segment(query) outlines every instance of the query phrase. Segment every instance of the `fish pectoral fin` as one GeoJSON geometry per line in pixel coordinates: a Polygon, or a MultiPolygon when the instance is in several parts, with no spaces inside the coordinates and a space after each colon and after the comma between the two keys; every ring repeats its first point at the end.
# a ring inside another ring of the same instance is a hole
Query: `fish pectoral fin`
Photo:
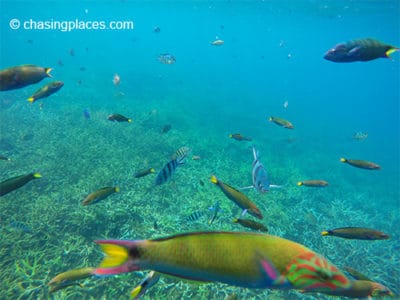
{"type": "Polygon", "coordinates": [[[260,267],[262,272],[264,276],[265,283],[265,287],[284,288],[289,288],[291,285],[289,281],[278,271],[270,260],[261,254],[262,253],[256,252],[256,256],[259,261],[260,267]]]}
{"type": "Polygon", "coordinates": [[[250,186],[240,187],[239,190],[243,190],[252,189],[255,187],[252,185],[250,186]]]}

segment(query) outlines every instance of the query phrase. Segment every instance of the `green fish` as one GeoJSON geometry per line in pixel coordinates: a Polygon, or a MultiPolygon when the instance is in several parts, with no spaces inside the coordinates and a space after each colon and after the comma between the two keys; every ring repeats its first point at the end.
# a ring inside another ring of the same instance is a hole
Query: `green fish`
{"type": "Polygon", "coordinates": [[[268,120],[278,125],[288,129],[294,129],[294,127],[292,123],[284,119],[277,117],[270,116],[268,120]]]}
{"type": "Polygon", "coordinates": [[[106,198],[112,194],[116,192],[119,192],[119,187],[105,187],[91,193],[83,200],[82,205],[86,206],[87,205],[97,203],[97,202],[106,198]]]}
{"type": "Polygon", "coordinates": [[[32,103],[39,99],[48,97],[56,92],[63,87],[64,83],[61,81],[56,81],[49,83],[44,86],[35,92],[32,96],[28,98],[28,101],[32,103]]]}
{"type": "Polygon", "coordinates": [[[137,178],[143,177],[150,174],[155,172],[155,169],[153,168],[146,168],[148,169],[144,169],[137,171],[134,175],[134,177],[137,178]]]}
{"type": "Polygon", "coordinates": [[[0,183],[0,196],[2,196],[21,187],[26,184],[30,181],[34,179],[37,179],[42,177],[40,173],[29,173],[29,174],[17,176],[6,180],[0,183]]]}

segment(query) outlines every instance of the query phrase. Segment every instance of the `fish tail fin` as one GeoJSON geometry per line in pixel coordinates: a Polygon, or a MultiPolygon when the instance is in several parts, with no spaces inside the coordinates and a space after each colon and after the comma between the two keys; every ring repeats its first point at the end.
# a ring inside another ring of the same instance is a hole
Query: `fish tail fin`
{"type": "Polygon", "coordinates": [[[303,184],[302,180],[301,182],[300,180],[298,183],[297,181],[297,186],[302,186],[303,184]]]}
{"type": "Polygon", "coordinates": [[[32,103],[36,100],[35,99],[32,95],[32,97],[29,97],[27,100],[31,103],[32,103]]]}
{"type": "Polygon", "coordinates": [[[330,234],[329,231],[322,231],[321,234],[322,236],[326,236],[330,234]]]}
{"type": "Polygon", "coordinates": [[[233,138],[233,135],[231,134],[230,133],[228,137],[230,138],[233,138]]]}
{"type": "Polygon", "coordinates": [[[139,285],[133,289],[130,294],[130,299],[138,299],[138,298],[142,291],[142,285],[139,285]]]}
{"type": "Polygon", "coordinates": [[[33,177],[36,178],[41,178],[42,176],[40,173],[36,172],[37,173],[33,173],[33,177]]]}
{"type": "Polygon", "coordinates": [[[120,189],[117,185],[114,189],[115,192],[120,192],[120,189]]]}
{"type": "Polygon", "coordinates": [[[215,184],[218,184],[218,180],[216,176],[214,175],[212,175],[210,179],[211,182],[215,184]]]}
{"type": "Polygon", "coordinates": [[[151,173],[155,173],[155,169],[154,168],[150,168],[149,172],[151,173]]]}
{"type": "Polygon", "coordinates": [[[133,122],[131,121],[133,120],[129,118],[127,121],[129,123],[133,122]]]}
{"type": "Polygon", "coordinates": [[[269,121],[271,122],[273,119],[272,117],[269,117],[268,120],[269,121]]]}
{"type": "Polygon", "coordinates": [[[235,219],[232,219],[233,224],[234,223],[238,223],[239,219],[237,218],[233,218],[235,219]]]}
{"type": "Polygon", "coordinates": [[[45,68],[45,72],[48,77],[53,77],[50,73],[52,70],[52,68],[45,68]]]}
{"type": "Polygon", "coordinates": [[[340,161],[344,163],[347,162],[347,159],[343,158],[340,158],[340,161]]]}
{"type": "Polygon", "coordinates": [[[390,49],[385,52],[385,56],[388,58],[391,58],[390,55],[395,52],[400,51],[400,48],[392,47],[390,49]]]}
{"type": "Polygon", "coordinates": [[[129,252],[131,247],[135,246],[141,241],[134,241],[112,240],[97,240],[96,243],[99,244],[102,250],[106,256],[100,264],[98,268],[95,269],[93,273],[96,275],[111,275],[129,272],[140,269],[130,260],[129,252]]]}

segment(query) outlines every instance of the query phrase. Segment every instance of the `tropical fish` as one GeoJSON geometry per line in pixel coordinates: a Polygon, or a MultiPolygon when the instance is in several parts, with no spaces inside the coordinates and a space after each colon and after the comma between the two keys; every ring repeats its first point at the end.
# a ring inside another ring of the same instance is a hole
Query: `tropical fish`
{"type": "Polygon", "coordinates": [[[10,161],[9,160],[11,159],[2,155],[0,155],[0,160],[10,161]]]}
{"type": "Polygon", "coordinates": [[[50,83],[49,83],[44,86],[35,92],[32,96],[28,98],[28,101],[32,103],[39,99],[45,98],[55,93],[60,89],[63,87],[64,83],[61,81],[55,81],[50,83]]]}
{"type": "Polygon", "coordinates": [[[91,193],[82,201],[82,205],[84,206],[96,203],[106,198],[112,194],[120,191],[119,187],[104,187],[92,193],[91,193]]]}
{"type": "Polygon", "coordinates": [[[134,177],[137,178],[143,177],[150,174],[155,172],[155,169],[153,168],[146,168],[148,169],[144,169],[137,171],[134,175],[134,177]]]}
{"type": "Polygon", "coordinates": [[[220,39],[217,37],[216,38],[214,41],[210,42],[211,45],[216,46],[220,46],[224,44],[224,40],[220,39]]]}
{"type": "Polygon", "coordinates": [[[161,28],[157,26],[155,28],[154,26],[153,32],[156,33],[160,33],[161,32],[161,28]]]}
{"type": "Polygon", "coordinates": [[[383,232],[373,229],[358,227],[344,227],[342,228],[338,228],[330,230],[322,231],[320,235],[327,236],[327,235],[334,236],[349,239],[372,240],[383,240],[388,239],[391,237],[383,232]]]}
{"type": "Polygon", "coordinates": [[[107,117],[108,120],[116,122],[128,122],[128,123],[132,122],[132,119],[131,119],[119,114],[112,114],[107,117]]]}
{"type": "Polygon", "coordinates": [[[333,62],[342,63],[352,62],[359,61],[368,61],[373,60],[379,58],[390,58],[390,54],[400,50],[399,48],[383,43],[375,39],[369,38],[363,39],[358,39],[336,45],[335,47],[327,51],[327,52],[324,56],[325,59],[333,62]]]}
{"type": "Polygon", "coordinates": [[[173,126],[169,124],[165,124],[167,125],[164,125],[161,131],[161,134],[167,133],[172,127],[173,126]]]}
{"type": "Polygon", "coordinates": [[[85,119],[89,120],[91,118],[90,114],[90,110],[87,108],[86,107],[83,111],[83,115],[85,119]]]}
{"type": "Polygon", "coordinates": [[[340,158],[340,161],[344,163],[346,163],[355,167],[364,169],[373,170],[377,170],[381,169],[381,167],[375,163],[363,160],[348,159],[344,158],[340,158]]]}
{"type": "Polygon", "coordinates": [[[233,134],[229,134],[229,138],[232,138],[238,141],[252,141],[252,139],[248,137],[246,137],[239,133],[235,133],[233,134]]]}
{"type": "Polygon", "coordinates": [[[184,159],[175,159],[173,160],[172,160],[165,165],[158,174],[156,178],[155,183],[156,185],[160,185],[166,182],[170,179],[172,175],[176,170],[176,169],[179,165],[184,163],[183,160],[184,159]]]}
{"type": "Polygon", "coordinates": [[[8,225],[12,228],[17,230],[21,232],[28,233],[32,233],[32,229],[30,227],[23,223],[18,221],[13,221],[8,225]]]}
{"type": "Polygon", "coordinates": [[[192,158],[192,160],[199,160],[202,158],[198,155],[193,155],[192,158]]]}
{"type": "Polygon", "coordinates": [[[209,282],[219,282],[246,288],[275,288],[298,289],[307,291],[322,292],[336,291],[348,288],[351,284],[348,278],[334,265],[325,258],[302,245],[279,237],[266,234],[233,232],[196,232],[149,240],[138,240],[134,241],[120,240],[100,240],[96,241],[102,249],[106,256],[94,273],[98,275],[109,275],[148,269],[158,272],[190,280],[209,282]]]}
{"type": "Polygon", "coordinates": [[[160,54],[158,58],[161,63],[171,65],[169,64],[174,64],[176,61],[176,59],[172,54],[166,53],[162,54],[160,54]]]}
{"type": "Polygon", "coordinates": [[[183,146],[184,147],[180,147],[171,157],[172,160],[177,159],[182,159],[186,158],[189,153],[190,153],[191,149],[189,147],[183,146]]]}
{"type": "Polygon", "coordinates": [[[244,227],[263,232],[268,232],[268,228],[264,225],[258,222],[248,219],[234,218],[232,223],[236,223],[241,225],[244,227]]]}
{"type": "Polygon", "coordinates": [[[271,122],[273,122],[278,125],[284,127],[284,128],[293,129],[294,127],[292,123],[284,119],[276,117],[271,116],[268,120],[271,122]]]}
{"type": "Polygon", "coordinates": [[[49,286],[58,284],[62,282],[69,281],[71,281],[83,279],[90,277],[94,275],[95,268],[89,267],[84,267],[86,268],[75,269],[64,272],[59,274],[52,278],[48,284],[49,286]]]}
{"type": "Polygon", "coordinates": [[[368,278],[368,277],[356,270],[352,268],[345,266],[343,269],[348,273],[355,279],[357,280],[372,281],[372,280],[368,278]]]}
{"type": "Polygon", "coordinates": [[[212,175],[211,178],[211,182],[217,185],[225,195],[243,210],[248,212],[252,215],[260,219],[264,218],[263,217],[260,210],[259,209],[248,197],[236,189],[221,181],[214,175],[212,175]]]}
{"type": "Polygon", "coordinates": [[[112,81],[115,86],[118,86],[120,83],[120,76],[118,74],[114,74],[113,79],[112,81]]]}
{"type": "Polygon", "coordinates": [[[139,285],[132,290],[130,294],[130,299],[138,299],[143,295],[144,295],[146,291],[158,282],[160,277],[160,273],[153,271],[152,271],[148,273],[148,274],[142,281],[139,285]]]}
{"type": "Polygon", "coordinates": [[[47,77],[52,77],[50,73],[52,69],[50,68],[46,68],[33,65],[22,65],[8,68],[0,71],[0,91],[16,89],[22,88],[28,85],[34,84],[38,82],[47,77]]]}
{"type": "Polygon", "coordinates": [[[254,160],[252,164],[252,176],[253,186],[258,192],[263,193],[269,191],[270,183],[269,181],[267,172],[262,164],[259,159],[259,152],[255,149],[254,145],[252,149],[253,150],[253,154],[254,160]]]}
{"type": "Polygon", "coordinates": [[[30,174],[22,175],[10,178],[0,183],[0,197],[4,195],[21,187],[26,184],[30,181],[34,179],[37,179],[42,177],[40,173],[28,173],[30,174]]]}
{"type": "Polygon", "coordinates": [[[323,180],[303,180],[305,181],[301,181],[297,182],[297,185],[300,186],[317,187],[324,187],[328,185],[329,183],[327,181],[323,180]]]}
{"type": "Polygon", "coordinates": [[[186,221],[194,222],[198,220],[202,217],[204,216],[204,211],[194,211],[194,212],[190,214],[190,215],[186,217],[186,221]]]}
{"type": "Polygon", "coordinates": [[[208,222],[209,225],[211,225],[217,218],[219,212],[221,211],[220,204],[219,202],[216,202],[213,207],[209,208],[214,211],[212,215],[208,222]]]}
{"type": "Polygon", "coordinates": [[[367,132],[363,132],[359,131],[361,132],[357,132],[353,134],[352,138],[359,141],[365,140],[368,136],[368,133],[367,132]]]}

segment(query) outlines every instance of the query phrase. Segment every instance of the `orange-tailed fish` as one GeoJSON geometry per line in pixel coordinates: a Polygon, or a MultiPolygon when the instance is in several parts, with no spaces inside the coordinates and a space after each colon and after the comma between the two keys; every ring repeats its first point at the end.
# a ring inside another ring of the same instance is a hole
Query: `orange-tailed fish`
{"type": "Polygon", "coordinates": [[[108,120],[116,122],[128,122],[128,123],[132,122],[132,119],[130,118],[128,118],[120,114],[112,114],[108,116],[108,120]]]}
{"type": "Polygon", "coordinates": [[[235,133],[233,134],[229,134],[229,138],[236,139],[234,140],[241,141],[251,141],[253,140],[249,137],[243,136],[243,135],[239,133],[235,133]]]}
{"type": "Polygon", "coordinates": [[[218,179],[215,175],[211,175],[211,182],[218,186],[225,195],[237,205],[246,212],[246,211],[252,215],[260,219],[264,218],[263,217],[261,212],[259,208],[244,194],[236,189],[225,183],[219,180],[218,179]]]}
{"type": "Polygon", "coordinates": [[[90,277],[94,275],[93,273],[95,270],[95,268],[89,267],[84,267],[86,268],[75,269],[64,272],[57,275],[53,278],[52,278],[48,284],[49,285],[55,285],[65,281],[71,281],[83,279],[90,277]]]}
{"type": "Polygon", "coordinates": [[[219,282],[246,288],[272,288],[299,289],[307,291],[324,292],[336,291],[346,289],[350,286],[350,281],[339,269],[325,258],[302,245],[279,237],[265,234],[232,232],[196,232],[176,235],[152,240],[137,240],[133,241],[121,240],[100,240],[96,241],[102,249],[106,256],[94,273],[98,275],[109,275],[148,269],[158,272],[190,280],[206,282],[219,282]]]}
{"type": "Polygon", "coordinates": [[[395,52],[400,50],[399,48],[383,43],[378,40],[371,38],[367,38],[363,39],[358,39],[336,45],[336,46],[325,53],[324,58],[327,60],[338,63],[346,63],[358,61],[368,61],[380,58],[390,58],[390,55],[395,52]]]}
{"type": "Polygon", "coordinates": [[[155,169],[153,168],[148,168],[144,169],[137,171],[134,175],[135,178],[138,178],[143,177],[155,172],[155,169]]]}
{"type": "Polygon", "coordinates": [[[22,65],[8,68],[0,71],[0,91],[16,89],[22,88],[28,85],[34,84],[38,82],[47,77],[52,77],[50,73],[52,69],[50,68],[46,68],[33,65],[22,65]]]}
{"type": "Polygon", "coordinates": [[[23,186],[29,182],[34,179],[37,179],[42,177],[40,173],[28,173],[30,174],[22,175],[10,178],[0,183],[0,196],[2,196],[19,188],[23,186]]]}
{"type": "Polygon", "coordinates": [[[297,182],[297,185],[300,186],[317,187],[323,187],[328,186],[329,183],[327,181],[323,180],[303,180],[305,181],[301,181],[297,182]]]}
{"type": "Polygon", "coordinates": [[[91,193],[82,201],[82,205],[84,205],[84,206],[96,203],[101,200],[105,199],[106,198],[112,194],[116,192],[119,192],[119,187],[104,187],[92,193],[91,193]]]}
{"type": "Polygon", "coordinates": [[[352,159],[340,158],[340,161],[344,163],[346,163],[352,166],[359,168],[371,170],[378,170],[382,168],[377,164],[369,161],[352,159]]]}
{"type": "Polygon", "coordinates": [[[270,116],[268,120],[276,124],[285,128],[292,129],[294,128],[293,124],[290,122],[284,119],[277,117],[270,116]]]}
{"type": "Polygon", "coordinates": [[[323,231],[322,230],[321,235],[326,236],[334,236],[349,239],[372,240],[385,240],[390,238],[391,237],[383,232],[373,229],[358,227],[342,227],[344,228],[339,228],[323,231]]]}
{"type": "Polygon", "coordinates": [[[63,87],[64,83],[61,81],[55,81],[50,83],[49,83],[44,86],[35,92],[32,96],[28,98],[28,101],[32,103],[39,99],[45,98],[55,93],[60,89],[63,87]]]}
{"type": "Polygon", "coordinates": [[[264,225],[260,223],[249,219],[235,218],[233,219],[233,223],[236,223],[241,225],[244,227],[263,232],[268,232],[268,228],[264,225]]]}
{"type": "Polygon", "coordinates": [[[160,273],[154,272],[156,271],[152,271],[148,273],[148,274],[142,281],[139,285],[132,290],[130,294],[130,299],[138,299],[143,295],[144,295],[147,290],[157,283],[160,277],[160,273]]]}

